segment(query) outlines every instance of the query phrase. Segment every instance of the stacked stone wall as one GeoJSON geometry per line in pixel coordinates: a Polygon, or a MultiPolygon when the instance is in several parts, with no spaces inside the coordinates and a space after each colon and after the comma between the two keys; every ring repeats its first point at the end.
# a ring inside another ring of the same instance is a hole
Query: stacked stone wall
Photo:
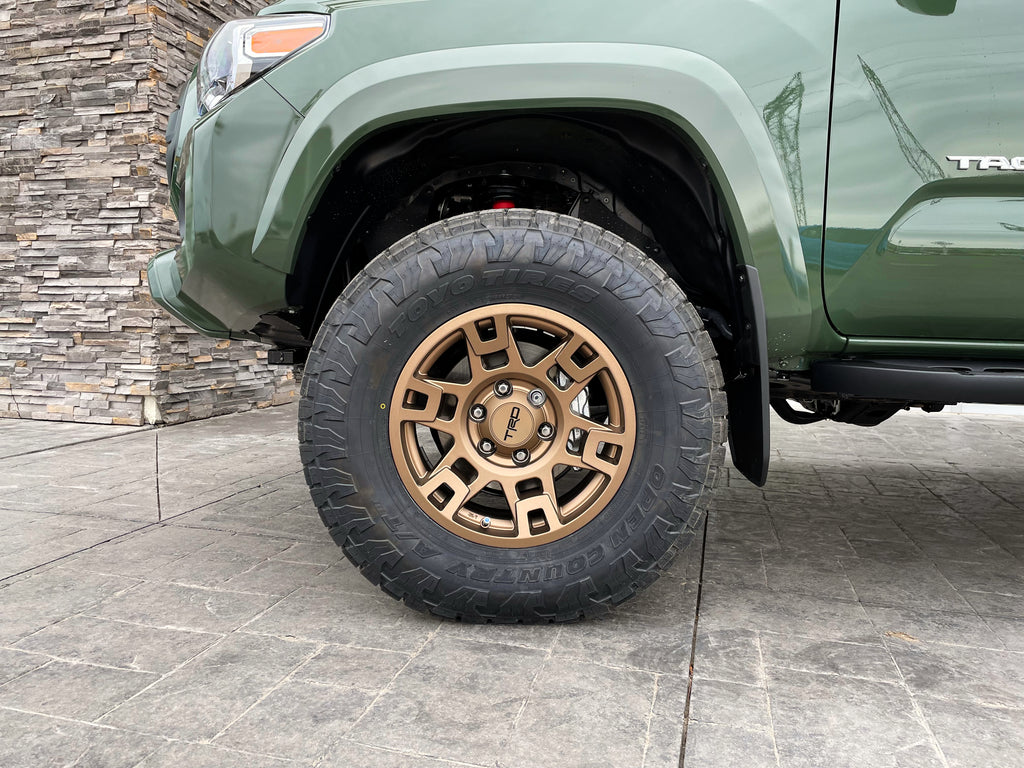
{"type": "Polygon", "coordinates": [[[0,416],[127,424],[155,421],[173,422],[288,401],[296,396],[292,372],[266,366],[263,346],[205,339],[179,324],[151,301],[145,279],[146,264],[156,252],[174,245],[178,237],[165,178],[163,132],[180,88],[213,30],[226,19],[254,14],[265,2],[194,3],[165,0],[150,5],[118,0],[0,0],[0,416]]]}

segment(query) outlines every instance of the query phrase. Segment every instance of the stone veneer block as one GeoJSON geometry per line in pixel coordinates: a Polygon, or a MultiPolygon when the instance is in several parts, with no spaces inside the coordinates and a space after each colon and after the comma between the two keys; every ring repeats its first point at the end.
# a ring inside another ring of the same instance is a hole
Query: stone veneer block
{"type": "Polygon", "coordinates": [[[172,423],[294,400],[297,386],[290,370],[266,366],[266,351],[256,345],[207,339],[184,327],[152,302],[144,274],[148,260],[160,250],[175,246],[178,236],[165,178],[165,125],[179,90],[213,30],[229,18],[252,15],[267,3],[256,0],[221,0],[193,3],[153,0],[149,3],[109,0],[0,0],[0,417],[137,425],[157,420],[172,423]]]}

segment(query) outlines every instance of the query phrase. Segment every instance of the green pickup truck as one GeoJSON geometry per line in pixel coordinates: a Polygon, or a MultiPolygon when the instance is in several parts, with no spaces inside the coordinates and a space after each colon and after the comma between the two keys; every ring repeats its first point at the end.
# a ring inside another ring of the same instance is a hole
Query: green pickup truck
{"type": "Polygon", "coordinates": [[[168,124],[168,180],[183,242],[149,264],[151,294],[171,313],[205,335],[267,342],[272,362],[304,366],[299,422],[301,454],[314,503],[334,539],[367,578],[411,607],[466,621],[562,621],[604,613],[653,581],[701,524],[729,447],[734,465],[754,484],[766,482],[770,409],[792,423],[830,420],[870,427],[911,406],[933,411],[957,402],[1024,404],[1024,14],[1016,0],[644,0],[635,4],[602,0],[284,0],[253,18],[228,22],[211,39],[168,124]]]}

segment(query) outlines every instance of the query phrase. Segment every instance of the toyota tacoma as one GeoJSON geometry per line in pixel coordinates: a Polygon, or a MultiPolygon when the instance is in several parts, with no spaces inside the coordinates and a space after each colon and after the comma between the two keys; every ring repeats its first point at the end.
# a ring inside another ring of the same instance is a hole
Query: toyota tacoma
{"type": "Polygon", "coordinates": [[[763,484],[768,470],[770,409],[792,423],[830,420],[871,427],[910,407],[933,411],[957,402],[1024,404],[1024,14],[1013,0],[753,0],[613,2],[609,0],[283,0],[252,18],[230,21],[211,36],[168,124],[167,169],[182,244],[155,257],[147,271],[154,300],[206,336],[266,342],[272,362],[304,366],[298,424],[301,456],[313,500],[332,537],[367,578],[411,607],[466,621],[563,621],[603,613],[652,582],[701,525],[729,448],[734,466],[754,484],[763,484]]]}

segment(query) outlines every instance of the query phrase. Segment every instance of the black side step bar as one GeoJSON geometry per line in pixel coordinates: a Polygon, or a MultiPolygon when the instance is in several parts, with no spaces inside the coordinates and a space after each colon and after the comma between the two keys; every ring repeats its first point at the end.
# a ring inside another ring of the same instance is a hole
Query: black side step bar
{"type": "Polygon", "coordinates": [[[1024,404],[1024,361],[980,361],[882,358],[878,359],[830,360],[813,364],[811,372],[811,386],[814,391],[861,398],[953,404],[959,402],[1001,404],[1024,404]]]}

